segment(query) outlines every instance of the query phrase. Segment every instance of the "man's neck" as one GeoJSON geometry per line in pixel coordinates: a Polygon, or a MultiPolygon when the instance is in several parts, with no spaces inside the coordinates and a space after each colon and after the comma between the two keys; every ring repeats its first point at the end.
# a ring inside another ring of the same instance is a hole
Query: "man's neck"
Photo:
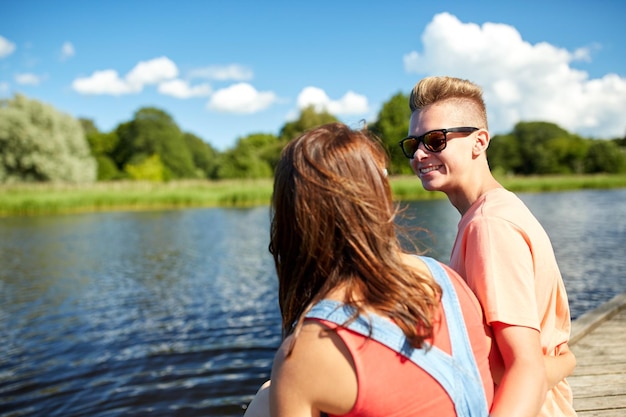
{"type": "Polygon", "coordinates": [[[483,180],[476,183],[472,184],[471,188],[467,187],[454,195],[448,193],[448,198],[451,203],[459,212],[463,216],[475,202],[488,192],[495,189],[504,187],[490,174],[483,176],[483,180]]]}

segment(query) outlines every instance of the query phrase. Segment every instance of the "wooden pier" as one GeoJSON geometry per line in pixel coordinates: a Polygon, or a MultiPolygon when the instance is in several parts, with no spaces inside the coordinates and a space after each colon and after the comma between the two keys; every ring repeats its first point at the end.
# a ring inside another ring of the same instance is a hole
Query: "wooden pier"
{"type": "Polygon", "coordinates": [[[626,293],[623,293],[594,310],[584,314],[575,320],[572,325],[572,335],[570,341],[570,346],[577,359],[577,365],[573,375],[567,378],[573,391],[575,408],[579,417],[626,417],[626,293]]]}

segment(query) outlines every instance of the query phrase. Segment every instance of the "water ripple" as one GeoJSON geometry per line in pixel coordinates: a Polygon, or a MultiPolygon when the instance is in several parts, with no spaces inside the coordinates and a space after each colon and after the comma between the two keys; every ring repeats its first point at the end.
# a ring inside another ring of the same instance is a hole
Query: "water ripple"
{"type": "MultiPolygon", "coordinates": [[[[275,351],[280,342],[280,318],[273,261],[268,252],[269,216],[267,208],[235,210],[209,209],[135,213],[104,213],[70,216],[0,219],[0,376],[0,416],[118,416],[122,415],[239,416],[262,382],[267,379],[275,351]]],[[[581,192],[522,196],[545,226],[552,239],[569,293],[573,317],[598,305],[625,289],[626,189],[609,192],[581,192]]],[[[414,223],[428,228],[435,236],[427,244],[433,247],[432,255],[446,261],[454,237],[459,215],[444,201],[410,203],[414,223]]]]}

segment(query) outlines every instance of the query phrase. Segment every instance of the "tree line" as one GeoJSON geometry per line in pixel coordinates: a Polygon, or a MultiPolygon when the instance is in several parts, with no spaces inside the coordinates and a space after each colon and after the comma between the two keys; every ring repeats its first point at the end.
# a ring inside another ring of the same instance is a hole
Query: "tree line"
{"type": "MultiPolygon", "coordinates": [[[[288,141],[309,129],[338,119],[330,113],[317,111],[312,107],[303,109],[296,120],[285,123],[278,133],[254,133],[238,138],[233,147],[221,153],[200,137],[182,130],[165,110],[145,106],[134,113],[132,120],[120,124],[110,132],[100,132],[91,119],[76,119],[55,109],[51,106],[18,94],[13,98],[0,101],[0,183],[57,181],[80,182],[123,180],[168,181],[178,179],[204,179],[271,178],[281,151],[288,141]]],[[[607,140],[584,138],[566,131],[554,123],[538,122],[519,122],[509,134],[493,136],[488,151],[489,164],[496,173],[518,175],[613,173],[626,173],[626,137],[607,140]]],[[[374,122],[366,127],[378,137],[390,153],[390,174],[413,174],[397,143],[407,134],[409,119],[408,94],[398,93],[384,103],[374,122]]]]}

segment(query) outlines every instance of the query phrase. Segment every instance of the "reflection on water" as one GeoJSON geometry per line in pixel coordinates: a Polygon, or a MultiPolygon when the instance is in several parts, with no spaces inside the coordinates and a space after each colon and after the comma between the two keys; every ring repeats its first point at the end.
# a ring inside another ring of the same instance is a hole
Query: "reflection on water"
{"type": "Polygon", "coordinates": [[[267,207],[247,210],[188,210],[146,213],[113,213],[43,218],[13,218],[0,220],[0,339],[0,415],[87,415],[92,416],[161,414],[166,415],[240,415],[250,396],[267,376],[274,351],[280,340],[280,319],[275,299],[276,285],[272,260],[267,250],[269,219],[267,207]]]}
{"type": "Polygon", "coordinates": [[[537,194],[521,195],[523,199],[543,224],[551,238],[566,286],[572,311],[574,317],[594,308],[618,294],[626,291],[626,189],[610,191],[594,190],[553,194],[537,194]]]}
{"type": "MultiPolygon", "coordinates": [[[[65,216],[0,219],[0,416],[113,416],[126,415],[239,416],[259,385],[268,377],[274,352],[280,341],[280,317],[277,304],[277,287],[272,258],[268,252],[269,210],[265,207],[250,209],[205,209],[134,213],[105,213],[65,216]]],[[[520,195],[546,228],[552,240],[566,284],[574,318],[626,289],[626,190],[520,195]]],[[[433,234],[417,233],[413,238],[432,248],[430,255],[446,262],[454,239],[459,215],[446,200],[407,203],[410,224],[426,228],[433,234]]]]}

